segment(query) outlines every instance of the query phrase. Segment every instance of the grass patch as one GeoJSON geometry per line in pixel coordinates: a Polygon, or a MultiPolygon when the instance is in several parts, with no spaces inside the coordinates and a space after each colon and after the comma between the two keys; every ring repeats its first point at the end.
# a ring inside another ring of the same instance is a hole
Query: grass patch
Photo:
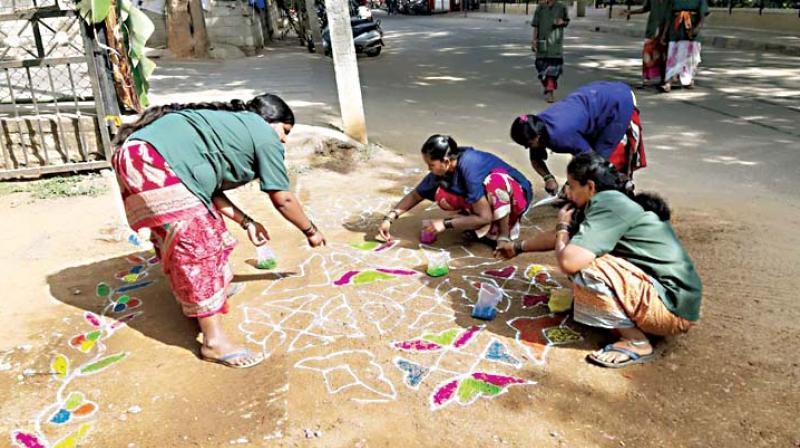
{"type": "Polygon", "coordinates": [[[95,197],[104,193],[106,189],[99,175],[71,175],[73,176],[54,177],[32,181],[0,182],[0,195],[5,195],[15,193],[29,193],[34,199],[53,199],[84,196],[95,197]]]}

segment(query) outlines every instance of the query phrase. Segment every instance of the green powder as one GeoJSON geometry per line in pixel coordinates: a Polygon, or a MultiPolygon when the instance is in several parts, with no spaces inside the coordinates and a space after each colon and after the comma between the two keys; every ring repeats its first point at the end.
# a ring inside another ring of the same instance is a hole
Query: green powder
{"type": "Polygon", "coordinates": [[[351,244],[351,247],[361,250],[365,250],[365,251],[374,249],[380,245],[380,243],[372,241],[372,242],[355,243],[351,244]]]}
{"type": "Polygon", "coordinates": [[[266,270],[275,268],[277,265],[277,260],[274,258],[267,258],[269,259],[262,260],[258,260],[256,264],[256,268],[266,270]]]}
{"type": "Polygon", "coordinates": [[[423,340],[433,342],[444,346],[448,346],[455,340],[457,336],[461,331],[460,329],[452,329],[436,334],[428,334],[423,336],[423,340]]]}
{"type": "Polygon", "coordinates": [[[386,280],[395,278],[395,276],[390,274],[380,272],[372,271],[366,271],[360,273],[353,278],[353,283],[357,285],[366,284],[381,280],[386,280]]]}
{"type": "Polygon", "coordinates": [[[458,390],[459,399],[463,402],[468,402],[476,393],[483,393],[487,395],[498,395],[502,390],[500,387],[486,382],[470,378],[466,379],[462,380],[458,390]]]}
{"type": "Polygon", "coordinates": [[[432,277],[438,277],[446,275],[449,273],[449,268],[446,266],[436,266],[438,267],[433,267],[428,269],[426,274],[432,277]]]}

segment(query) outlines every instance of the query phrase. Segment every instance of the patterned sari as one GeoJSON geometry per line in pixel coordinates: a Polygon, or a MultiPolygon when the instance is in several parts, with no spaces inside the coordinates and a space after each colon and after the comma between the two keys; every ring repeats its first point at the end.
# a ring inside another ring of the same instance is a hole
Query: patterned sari
{"type": "Polygon", "coordinates": [[[184,186],[160,154],[149,143],[133,140],[127,142],[113,154],[112,164],[117,176],[129,224],[135,231],[148,226],[151,230],[151,239],[161,260],[164,272],[171,284],[173,292],[185,315],[189,317],[205,317],[227,312],[226,289],[233,277],[228,261],[236,242],[227,230],[222,216],[214,210],[210,212],[202,202],[184,186]]]}
{"type": "MultiPolygon", "coordinates": [[[[503,169],[495,169],[485,178],[483,183],[493,215],[493,223],[475,231],[479,238],[487,237],[496,241],[500,230],[498,221],[508,216],[509,222],[510,238],[515,239],[519,238],[520,228],[519,221],[529,206],[524,190],[518,182],[503,169]]],[[[447,191],[439,186],[435,194],[436,203],[444,211],[464,211],[472,214],[472,206],[466,202],[464,197],[447,191]]]]}

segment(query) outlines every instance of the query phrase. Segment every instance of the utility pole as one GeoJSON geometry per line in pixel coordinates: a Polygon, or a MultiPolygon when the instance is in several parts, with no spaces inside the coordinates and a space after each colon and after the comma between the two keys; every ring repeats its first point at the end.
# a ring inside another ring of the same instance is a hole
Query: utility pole
{"type": "Polygon", "coordinates": [[[325,0],[330,34],[333,60],[339,101],[345,134],[357,141],[367,144],[367,135],[363,104],[356,54],[353,39],[347,0],[325,0]]]}

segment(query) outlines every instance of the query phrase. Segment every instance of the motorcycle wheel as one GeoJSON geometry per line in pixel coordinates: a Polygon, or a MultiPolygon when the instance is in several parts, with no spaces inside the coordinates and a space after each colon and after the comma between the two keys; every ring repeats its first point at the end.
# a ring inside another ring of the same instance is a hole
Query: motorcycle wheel
{"type": "Polygon", "coordinates": [[[382,47],[379,46],[375,48],[365,51],[365,54],[369,57],[375,57],[381,54],[382,47]]]}

